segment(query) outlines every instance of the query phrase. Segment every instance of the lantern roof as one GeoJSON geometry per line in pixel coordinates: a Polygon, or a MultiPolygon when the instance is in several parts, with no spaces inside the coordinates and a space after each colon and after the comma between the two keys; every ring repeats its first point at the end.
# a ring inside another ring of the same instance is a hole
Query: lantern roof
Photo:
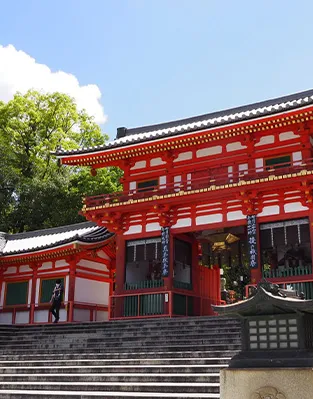
{"type": "Polygon", "coordinates": [[[258,285],[251,297],[243,301],[232,304],[226,305],[212,306],[214,311],[220,315],[248,317],[251,316],[274,315],[281,314],[304,313],[313,313],[313,300],[305,300],[303,294],[299,294],[295,291],[280,289],[278,285],[270,283],[263,279],[258,285]]]}

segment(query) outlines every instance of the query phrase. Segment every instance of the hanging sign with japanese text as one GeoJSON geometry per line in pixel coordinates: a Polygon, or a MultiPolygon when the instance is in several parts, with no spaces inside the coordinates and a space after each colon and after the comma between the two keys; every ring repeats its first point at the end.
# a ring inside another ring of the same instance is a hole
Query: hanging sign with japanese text
{"type": "Polygon", "coordinates": [[[163,277],[167,277],[169,273],[169,227],[162,227],[161,232],[161,236],[162,256],[162,275],[163,277]]]}
{"type": "Polygon", "coordinates": [[[257,230],[256,215],[248,215],[247,218],[247,232],[248,246],[249,260],[250,268],[254,269],[258,268],[258,262],[257,241],[257,230]]]}

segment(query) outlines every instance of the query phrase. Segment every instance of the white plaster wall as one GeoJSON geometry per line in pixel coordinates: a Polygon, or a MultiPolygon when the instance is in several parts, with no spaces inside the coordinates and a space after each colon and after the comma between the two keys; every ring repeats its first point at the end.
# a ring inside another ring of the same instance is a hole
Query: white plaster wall
{"type": "Polygon", "coordinates": [[[246,217],[247,216],[243,215],[242,211],[238,210],[239,211],[232,211],[227,213],[227,219],[228,221],[239,220],[245,219],[246,217]]]}
{"type": "Polygon", "coordinates": [[[37,270],[40,271],[45,270],[52,269],[52,262],[44,262],[40,268],[37,270]]]}
{"type": "Polygon", "coordinates": [[[43,323],[48,322],[48,318],[49,312],[48,310],[35,310],[34,315],[34,321],[37,323],[43,323]]]}
{"type": "Polygon", "coordinates": [[[32,279],[29,280],[28,289],[28,302],[26,303],[30,304],[31,302],[32,285],[32,279]]]}
{"type": "Polygon", "coordinates": [[[284,141],[292,139],[299,138],[300,136],[295,134],[295,133],[291,131],[289,132],[280,133],[279,138],[280,141],[284,141]]]}
{"type": "Polygon", "coordinates": [[[17,273],[17,267],[8,267],[8,268],[4,273],[4,274],[8,274],[17,273]]]}
{"type": "Polygon", "coordinates": [[[179,191],[180,189],[181,182],[182,178],[181,175],[177,175],[179,176],[174,176],[174,183],[175,191],[179,191]]]}
{"type": "Polygon", "coordinates": [[[275,140],[275,139],[274,135],[267,135],[269,136],[265,136],[261,137],[260,141],[259,142],[255,144],[255,148],[256,147],[268,144],[273,144],[275,140]]]}
{"type": "Polygon", "coordinates": [[[85,278],[76,277],[75,285],[75,289],[74,300],[78,302],[90,303],[95,304],[108,305],[109,291],[109,283],[92,280],[84,279],[85,278]]]}
{"type": "Polygon", "coordinates": [[[28,324],[29,322],[29,311],[17,311],[16,314],[15,323],[18,324],[28,324]]]}
{"type": "Polygon", "coordinates": [[[151,159],[150,164],[150,166],[157,166],[165,164],[167,162],[161,161],[163,160],[159,157],[157,158],[155,158],[151,159]]]}
{"type": "Polygon", "coordinates": [[[63,260],[59,260],[55,262],[55,266],[56,268],[61,267],[67,266],[69,265],[66,261],[65,259],[61,259],[63,260]]]}
{"type": "Polygon", "coordinates": [[[35,304],[38,304],[39,303],[39,299],[40,283],[40,278],[37,278],[36,283],[36,289],[35,300],[35,304]]]}
{"type": "MultiPolygon", "coordinates": [[[[45,276],[48,275],[53,275],[51,276],[55,275],[56,272],[55,269],[50,270],[52,271],[43,271],[38,273],[38,275],[40,275],[44,274],[45,276]]],[[[64,273],[69,271],[69,269],[63,269],[62,272],[64,273]]]]}
{"type": "Polygon", "coordinates": [[[132,225],[134,226],[130,226],[130,227],[125,233],[124,231],[124,235],[133,234],[141,233],[142,231],[142,225],[132,225]]]}
{"type": "Polygon", "coordinates": [[[110,257],[102,250],[101,250],[97,252],[97,255],[102,258],[105,259],[110,260],[110,257]]]}
{"type": "Polygon", "coordinates": [[[135,191],[136,189],[136,183],[137,182],[133,181],[129,183],[129,189],[135,191]]]}
{"type": "Polygon", "coordinates": [[[236,142],[234,143],[230,143],[226,145],[226,148],[227,152],[237,151],[242,149],[246,149],[247,147],[241,144],[241,142],[236,142]]]}
{"type": "Polygon", "coordinates": [[[191,188],[191,173],[188,173],[186,177],[187,177],[187,190],[190,190],[191,188]]]}
{"type": "Polygon", "coordinates": [[[4,304],[5,287],[6,283],[4,282],[2,282],[1,296],[0,301],[0,307],[2,308],[4,304]]]}
{"type": "Polygon", "coordinates": [[[107,321],[109,315],[107,311],[97,311],[96,316],[96,320],[94,321],[107,321]]]}
{"type": "Polygon", "coordinates": [[[64,302],[68,302],[69,286],[69,276],[68,274],[65,278],[65,287],[64,298],[64,302]]]}
{"type": "Polygon", "coordinates": [[[27,265],[22,265],[24,266],[20,266],[19,270],[21,273],[24,272],[32,272],[32,269],[27,265]]]}
{"type": "Polygon", "coordinates": [[[208,156],[214,155],[222,153],[222,146],[213,146],[215,147],[206,148],[199,150],[196,152],[196,156],[199,158],[203,157],[208,156]]]}
{"type": "Polygon", "coordinates": [[[248,164],[246,163],[244,164],[240,164],[238,168],[240,172],[244,172],[248,170],[248,164]]]}
{"type": "Polygon", "coordinates": [[[259,158],[255,160],[255,165],[257,173],[258,172],[263,172],[264,170],[264,162],[263,158],[259,158]]]}
{"type": "Polygon", "coordinates": [[[67,321],[67,311],[65,309],[61,309],[59,313],[61,323],[63,321],[67,321]]]}
{"type": "Polygon", "coordinates": [[[196,217],[196,225],[202,225],[206,224],[222,222],[223,220],[223,214],[219,213],[217,214],[208,215],[204,216],[200,216],[196,217]]]}
{"type": "Polygon", "coordinates": [[[184,152],[179,154],[177,158],[174,160],[174,164],[176,162],[184,161],[192,159],[192,152],[190,151],[186,152],[184,152]]]}
{"type": "Polygon", "coordinates": [[[94,270],[105,271],[107,272],[108,270],[107,266],[104,264],[88,260],[81,259],[77,264],[77,265],[85,267],[87,267],[94,270]]]}
{"type": "Polygon", "coordinates": [[[308,207],[304,206],[302,206],[301,202],[292,202],[294,203],[289,203],[284,205],[284,209],[286,213],[301,211],[308,210],[308,207]]]}
{"type": "Polygon", "coordinates": [[[159,186],[161,189],[166,188],[166,176],[160,176],[159,181],[159,186]]]}
{"type": "Polygon", "coordinates": [[[87,309],[74,309],[73,313],[73,317],[74,321],[90,321],[90,311],[87,309]]]}
{"type": "Polygon", "coordinates": [[[262,212],[258,214],[258,217],[274,215],[280,214],[279,205],[273,205],[271,206],[266,206],[264,207],[262,212]]]}
{"type": "Polygon", "coordinates": [[[144,168],[146,167],[146,161],[139,161],[137,162],[136,162],[134,166],[131,168],[129,169],[134,170],[144,168]]]}
{"type": "Polygon", "coordinates": [[[153,222],[155,223],[147,223],[146,228],[146,232],[157,231],[161,230],[160,229],[160,226],[158,222],[153,222]]]}
{"type": "Polygon", "coordinates": [[[179,218],[175,225],[172,226],[172,228],[173,228],[190,227],[192,222],[191,219],[192,218],[181,218],[180,220],[179,218]]]}
{"type": "Polygon", "coordinates": [[[12,312],[6,312],[4,313],[0,313],[0,324],[12,324],[12,312]]]}
{"type": "Polygon", "coordinates": [[[302,161],[302,155],[301,151],[297,151],[299,152],[295,152],[292,154],[293,164],[296,165],[300,165],[302,161]]]}

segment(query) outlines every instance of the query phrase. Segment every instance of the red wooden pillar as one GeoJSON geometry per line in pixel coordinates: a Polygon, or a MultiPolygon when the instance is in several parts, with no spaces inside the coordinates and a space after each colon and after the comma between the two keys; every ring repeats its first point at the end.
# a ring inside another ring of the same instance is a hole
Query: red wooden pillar
{"type": "Polygon", "coordinates": [[[123,292],[124,288],[125,277],[126,259],[126,245],[124,237],[122,232],[118,232],[116,238],[116,269],[115,292],[115,297],[111,300],[110,307],[110,318],[115,317],[123,317],[124,300],[126,300],[122,297],[118,298],[116,297],[123,292]]]}
{"type": "Polygon", "coordinates": [[[68,298],[68,322],[73,322],[74,305],[75,285],[76,279],[75,275],[76,271],[76,258],[71,258],[69,262],[70,266],[69,277],[68,298]]]}
{"type": "MultiPolygon", "coordinates": [[[[311,251],[311,256],[313,261],[313,207],[310,207],[309,212],[309,218],[310,234],[311,251]]],[[[313,271],[312,274],[313,276],[313,271]]]]}
{"type": "Polygon", "coordinates": [[[30,265],[30,266],[33,271],[32,281],[31,294],[30,308],[29,321],[30,324],[34,324],[35,303],[36,297],[37,280],[39,264],[34,263],[30,265]]]}
{"type": "Polygon", "coordinates": [[[199,255],[200,254],[199,247],[200,243],[194,238],[193,240],[192,247],[192,262],[191,279],[193,290],[193,291],[197,296],[200,295],[200,273],[199,260],[200,262],[199,255]]]}
{"type": "Polygon", "coordinates": [[[123,233],[118,233],[116,237],[116,275],[115,292],[116,294],[120,294],[123,290],[125,279],[125,269],[126,265],[125,258],[125,240],[122,234],[123,233]]]}

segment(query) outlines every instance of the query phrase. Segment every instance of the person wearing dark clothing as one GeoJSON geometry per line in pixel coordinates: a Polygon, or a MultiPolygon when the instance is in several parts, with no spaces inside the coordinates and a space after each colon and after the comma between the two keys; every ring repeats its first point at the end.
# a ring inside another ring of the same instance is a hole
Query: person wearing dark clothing
{"type": "Polygon", "coordinates": [[[58,323],[59,319],[59,311],[60,309],[63,296],[63,292],[64,290],[60,279],[56,279],[56,284],[53,291],[50,303],[51,303],[50,311],[53,315],[55,318],[54,323],[58,323]]]}

